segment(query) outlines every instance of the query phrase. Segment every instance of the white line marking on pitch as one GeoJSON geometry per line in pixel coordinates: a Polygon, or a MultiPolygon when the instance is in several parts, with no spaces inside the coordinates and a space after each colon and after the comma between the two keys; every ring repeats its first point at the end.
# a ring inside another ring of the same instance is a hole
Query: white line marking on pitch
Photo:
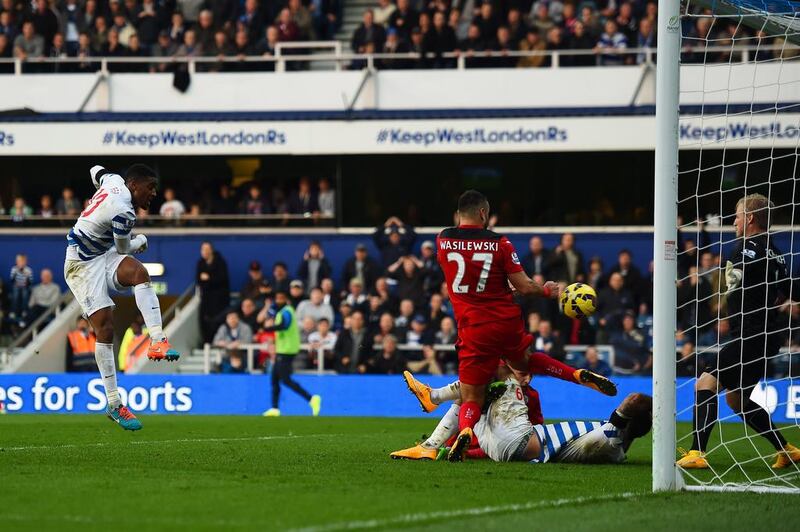
{"type": "Polygon", "coordinates": [[[447,520],[456,518],[481,516],[499,513],[508,513],[555,508],[571,505],[611,501],[647,495],[643,493],[626,492],[617,494],[589,497],[581,497],[532,502],[517,504],[510,504],[472,508],[405,514],[390,518],[341,522],[293,529],[288,532],[330,532],[344,530],[373,529],[396,525],[406,525],[432,521],[447,520]]]}
{"type": "Polygon", "coordinates": [[[268,436],[223,438],[194,438],[163,440],[135,440],[131,441],[107,442],[37,446],[0,447],[0,452],[38,450],[52,450],[57,449],[80,448],[108,447],[128,444],[133,445],[165,444],[176,443],[196,443],[219,442],[261,441],[320,437],[328,437],[341,436],[336,434],[312,434],[308,435],[290,435],[268,436]]]}

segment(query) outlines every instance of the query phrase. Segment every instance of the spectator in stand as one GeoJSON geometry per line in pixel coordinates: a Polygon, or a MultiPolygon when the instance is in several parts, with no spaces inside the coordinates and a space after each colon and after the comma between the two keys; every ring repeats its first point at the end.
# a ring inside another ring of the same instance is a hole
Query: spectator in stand
{"type": "Polygon", "coordinates": [[[543,352],[560,361],[564,360],[565,355],[563,343],[556,332],[553,329],[550,320],[539,320],[538,329],[534,342],[535,351],[543,352]]]}
{"type": "MultiPolygon", "coordinates": [[[[151,56],[155,58],[162,58],[166,59],[174,57],[177,51],[177,46],[170,36],[170,33],[166,30],[162,30],[158,35],[158,42],[152,47],[151,56]]],[[[170,72],[174,69],[174,65],[171,62],[165,61],[163,62],[151,64],[150,71],[156,73],[170,72]]]]}
{"type": "Polygon", "coordinates": [[[251,328],[245,323],[241,321],[237,312],[232,310],[227,313],[223,324],[219,326],[213,339],[213,346],[226,349],[226,356],[219,368],[221,373],[243,373],[246,369],[246,364],[244,361],[244,351],[240,349],[240,345],[252,343],[253,339],[253,333],[251,328]]]}
{"type": "Polygon", "coordinates": [[[709,280],[704,276],[699,275],[697,267],[693,266],[689,269],[688,279],[680,279],[677,284],[678,327],[682,328],[691,336],[697,335],[701,336],[707,333],[713,324],[710,304],[712,300],[713,291],[709,280]]]}
{"type": "MultiPolygon", "coordinates": [[[[50,6],[47,0],[34,0],[35,9],[30,18],[32,22],[36,34],[41,36],[46,44],[52,43],[53,38],[58,31],[60,26],[58,17],[56,13],[50,6]]],[[[47,52],[50,50],[46,49],[42,52],[47,52]]]]}
{"type": "Polygon", "coordinates": [[[633,12],[633,6],[631,2],[625,1],[619,5],[618,12],[615,21],[620,31],[626,38],[628,45],[635,44],[637,40],[639,28],[638,27],[638,21],[633,12]]]}
{"type": "Polygon", "coordinates": [[[364,290],[363,282],[357,278],[353,278],[349,284],[349,291],[343,300],[355,310],[365,311],[368,303],[368,298],[364,290]]]}
{"type": "Polygon", "coordinates": [[[308,342],[310,346],[310,350],[309,354],[312,367],[318,367],[318,351],[322,348],[325,368],[330,368],[334,367],[334,354],[338,338],[337,333],[331,331],[331,322],[326,318],[322,318],[317,321],[315,331],[308,336],[308,342]]]}
{"type": "Polygon", "coordinates": [[[48,194],[44,194],[40,199],[40,208],[36,214],[44,218],[49,218],[53,217],[56,213],[53,205],[51,196],[48,194]]]}
{"type": "MultiPolygon", "coordinates": [[[[127,51],[128,57],[138,57],[140,58],[149,57],[149,55],[144,48],[143,49],[138,35],[135,33],[130,36],[128,43],[128,49],[127,51]]],[[[122,67],[125,72],[143,73],[148,71],[148,65],[144,62],[132,63],[127,64],[122,67]]]]}
{"type": "Polygon", "coordinates": [[[398,331],[402,331],[401,335],[405,335],[409,328],[414,315],[415,309],[414,302],[408,298],[400,301],[399,312],[395,319],[395,326],[398,331]]]}
{"type": "Polygon", "coordinates": [[[101,16],[96,18],[94,22],[94,28],[92,32],[91,45],[93,49],[100,55],[102,55],[102,51],[107,45],[109,28],[106,18],[101,16]]]}
{"type": "MultiPolygon", "coordinates": [[[[724,318],[716,320],[714,328],[699,337],[699,345],[704,346],[709,346],[722,345],[733,340],[730,330],[730,324],[728,320],[724,318]]],[[[797,309],[793,311],[793,318],[800,317],[800,305],[794,302],[793,307],[797,309]]],[[[787,330],[796,329],[797,325],[792,323],[795,320],[790,320],[787,324],[787,330]]],[[[797,334],[796,330],[793,336],[797,334]]]]}
{"type": "Polygon", "coordinates": [[[279,40],[282,42],[288,42],[300,40],[300,30],[293,19],[291,11],[287,8],[283,8],[280,12],[278,16],[275,20],[275,24],[279,32],[279,40]]]}
{"type": "Polygon", "coordinates": [[[149,51],[156,42],[158,38],[160,24],[156,13],[155,0],[143,0],[142,8],[132,21],[135,26],[144,49],[149,51]]]}
{"type": "Polygon", "coordinates": [[[637,307],[641,301],[645,288],[645,281],[640,271],[632,262],[632,253],[627,249],[622,249],[618,255],[618,263],[610,270],[609,276],[614,273],[619,273],[623,278],[625,288],[630,292],[634,299],[634,303],[637,307]]]}
{"type": "Polygon", "coordinates": [[[203,50],[208,51],[213,47],[217,30],[213,17],[213,12],[208,9],[203,9],[198,16],[198,21],[196,29],[196,37],[197,41],[203,50]]]}
{"type": "Polygon", "coordinates": [[[290,280],[288,274],[288,268],[284,262],[278,261],[273,266],[271,283],[274,292],[288,292],[290,287],[290,280]]]}
{"type": "Polygon", "coordinates": [[[617,23],[610,19],[605,22],[604,31],[600,36],[595,49],[596,53],[600,54],[599,60],[599,64],[604,65],[620,65],[625,63],[627,56],[614,53],[626,50],[628,46],[628,41],[624,34],[618,31],[617,23]]]}
{"type": "Polygon", "coordinates": [[[347,286],[352,279],[359,279],[364,286],[372,287],[381,273],[382,268],[377,262],[368,255],[366,246],[362,243],[358,243],[355,248],[354,256],[345,261],[342,272],[341,286],[347,286]]]}
{"type": "Polygon", "coordinates": [[[569,284],[576,282],[582,282],[585,277],[584,264],[582,254],[575,247],[575,236],[571,233],[565,233],[562,237],[560,243],[551,255],[548,267],[548,271],[551,277],[556,281],[563,281],[569,284]]]}
{"type": "Polygon", "coordinates": [[[609,278],[607,287],[603,288],[598,294],[597,318],[600,331],[606,335],[601,337],[604,341],[615,332],[620,330],[622,326],[622,318],[626,312],[632,312],[635,308],[635,303],[633,295],[624,286],[624,280],[621,274],[617,273],[612,273],[609,278]]]}
{"type": "Polygon", "coordinates": [[[127,49],[129,46],[130,37],[135,33],[135,28],[131,25],[123,12],[120,12],[114,15],[112,29],[115,29],[118,33],[120,43],[127,49]]]}
{"type": "Polygon", "coordinates": [[[177,219],[184,215],[186,211],[184,204],[176,198],[174,189],[168,187],[164,189],[164,201],[159,210],[160,216],[164,217],[177,219]]]}
{"type": "Polygon", "coordinates": [[[423,263],[416,257],[412,255],[408,255],[398,259],[398,260],[387,268],[388,276],[395,280],[397,284],[395,292],[399,298],[412,300],[416,306],[420,306],[423,302],[425,293],[424,288],[424,282],[423,263]]]}
{"type": "Polygon", "coordinates": [[[307,317],[303,320],[298,320],[301,325],[300,328],[300,340],[301,344],[308,343],[308,338],[316,329],[316,324],[313,318],[307,317]]]}
{"type": "Polygon", "coordinates": [[[425,316],[421,314],[418,314],[412,319],[410,328],[406,333],[405,342],[411,347],[421,347],[427,345],[432,345],[434,342],[434,331],[430,330],[425,316]]]}
{"type": "Polygon", "coordinates": [[[516,66],[518,59],[507,54],[515,49],[510,39],[510,33],[508,27],[504,26],[500,26],[497,31],[496,37],[491,43],[489,48],[495,52],[500,52],[493,54],[494,59],[487,62],[486,66],[494,68],[512,68],[516,66]]]}
{"type": "Polygon", "coordinates": [[[321,244],[317,241],[312,241],[304,254],[303,259],[298,269],[298,277],[303,281],[306,288],[309,291],[320,286],[322,279],[330,278],[332,273],[332,269],[328,260],[325,256],[321,244]]]}
{"type": "MultiPolygon", "coordinates": [[[[407,42],[401,39],[397,31],[393,28],[389,28],[386,33],[386,40],[380,53],[389,54],[406,54],[410,52],[410,48],[407,42]]],[[[382,59],[378,61],[378,69],[407,69],[413,67],[413,60],[406,58],[392,58],[390,59],[382,59]]]]}
{"type": "Polygon", "coordinates": [[[262,195],[261,187],[256,183],[252,183],[248,190],[248,196],[242,200],[239,210],[240,214],[261,215],[271,213],[271,209],[267,200],[262,195]]]}
{"type": "Polygon", "coordinates": [[[62,190],[62,196],[56,204],[56,210],[59,215],[77,216],[82,211],[80,201],[74,197],[74,194],[71,188],[67,187],[62,190]]]}
{"type": "Polygon", "coordinates": [[[301,301],[297,307],[296,314],[299,321],[301,322],[310,317],[316,323],[322,319],[326,319],[329,323],[333,323],[334,319],[334,311],[331,305],[323,301],[323,293],[320,288],[316,287],[311,289],[308,299],[301,301]]]}
{"type": "Polygon", "coordinates": [[[22,325],[27,316],[28,305],[31,292],[31,287],[33,280],[33,270],[28,266],[27,255],[21,253],[16,255],[15,264],[10,271],[11,298],[9,304],[9,319],[17,321],[22,325]]]}
{"type": "MultiPolygon", "coordinates": [[[[259,8],[258,0],[244,0],[243,7],[241,14],[237,18],[236,26],[238,35],[238,31],[245,31],[249,41],[255,41],[260,35],[264,26],[264,14],[259,8]]],[[[267,19],[271,21],[275,14],[267,14],[267,19]]]]}
{"type": "Polygon", "coordinates": [[[449,68],[455,65],[454,59],[450,58],[444,58],[442,54],[453,52],[456,48],[457,42],[454,30],[448,25],[445,16],[443,12],[438,11],[433,16],[433,20],[431,28],[426,32],[423,38],[423,46],[426,52],[432,52],[435,56],[432,60],[432,64],[433,68],[449,68]]]}
{"type": "Polygon", "coordinates": [[[518,8],[512,8],[508,10],[506,25],[509,31],[510,37],[511,49],[517,50],[521,41],[525,39],[528,31],[528,27],[518,8]]]}
{"type": "Polygon", "coordinates": [[[118,358],[119,371],[128,372],[135,368],[138,360],[147,353],[150,343],[150,338],[141,315],[137,315],[130,326],[126,329],[119,347],[118,358]]]}
{"type": "Polygon", "coordinates": [[[184,34],[187,28],[184,22],[183,15],[178,11],[172,13],[169,27],[167,30],[170,38],[177,46],[184,42],[184,34]]]}
{"type": "Polygon", "coordinates": [[[95,349],[96,337],[94,331],[91,330],[87,319],[82,316],[76,320],[76,328],[67,334],[66,372],[96,372],[97,368],[95,360],[95,349]]]}
{"type": "Polygon", "coordinates": [[[479,26],[473,22],[469,26],[466,38],[459,43],[458,50],[466,55],[465,64],[466,68],[474,68],[482,66],[485,62],[484,58],[473,58],[474,52],[482,52],[486,50],[485,41],[481,35],[479,26]]]}
{"type": "Polygon", "coordinates": [[[427,319],[430,328],[434,331],[439,329],[439,325],[442,319],[447,316],[447,309],[443,302],[442,296],[438,293],[431,295],[428,304],[429,313],[427,319]]]}
{"type": "Polygon", "coordinates": [[[394,374],[400,375],[407,367],[405,358],[400,353],[397,349],[397,339],[390,334],[383,339],[381,351],[369,359],[366,364],[363,371],[359,368],[360,373],[368,372],[374,374],[385,374],[387,375],[394,374]]]}
{"type": "Polygon", "coordinates": [[[210,211],[214,214],[230,214],[237,211],[237,204],[235,196],[229,185],[225,183],[220,185],[217,196],[212,199],[210,211]]]}
{"type": "Polygon", "coordinates": [[[624,316],[622,320],[622,329],[611,336],[611,342],[615,349],[615,366],[629,370],[636,373],[650,368],[652,363],[652,357],[648,355],[646,344],[646,337],[636,326],[636,319],[635,315],[632,311],[628,311],[624,316]]]}
{"type": "Polygon", "coordinates": [[[367,331],[365,327],[364,316],[360,311],[354,311],[350,317],[350,327],[343,330],[339,333],[334,349],[335,359],[335,368],[338,373],[348,373],[365,372],[358,369],[365,367],[366,362],[372,355],[372,345],[370,344],[367,331]]]}
{"type": "Polygon", "coordinates": [[[354,32],[351,42],[351,47],[354,53],[366,53],[367,45],[371,44],[374,50],[379,50],[383,48],[386,36],[383,26],[374,23],[374,16],[371,9],[368,9],[363,12],[362,23],[354,32]]]}
{"type": "Polygon", "coordinates": [[[335,215],[336,207],[335,191],[330,187],[330,181],[326,178],[321,178],[318,184],[318,196],[317,198],[319,211],[323,217],[332,217],[335,215]]]}
{"type": "Polygon", "coordinates": [[[22,32],[14,40],[14,57],[21,59],[26,61],[43,57],[45,52],[45,41],[43,37],[35,33],[33,22],[24,22],[22,26],[22,32]]]}
{"type": "Polygon", "coordinates": [[[264,276],[261,265],[258,261],[251,261],[248,271],[248,280],[240,291],[241,296],[257,302],[259,306],[264,304],[265,299],[271,297],[272,293],[272,288],[270,284],[264,276]]]}
{"type": "Polygon", "coordinates": [[[184,34],[183,44],[179,46],[176,52],[176,57],[203,57],[203,52],[202,45],[197,40],[197,35],[194,29],[189,29],[184,34]]]}
{"type": "Polygon", "coordinates": [[[288,295],[289,297],[289,302],[293,308],[296,308],[299,304],[305,297],[306,292],[305,287],[303,281],[295,279],[290,282],[288,295]]]}
{"type": "Polygon", "coordinates": [[[467,19],[458,7],[454,7],[449,11],[448,24],[454,31],[456,38],[459,42],[467,38],[468,29],[472,19],[467,19]]]}
{"type": "Polygon", "coordinates": [[[393,14],[394,14],[397,8],[390,0],[378,0],[378,6],[373,11],[374,19],[374,23],[387,27],[393,14]]]}
{"type": "Polygon", "coordinates": [[[387,310],[392,313],[396,312],[398,304],[398,300],[394,293],[390,289],[388,281],[386,277],[380,277],[375,282],[372,294],[379,299],[382,308],[387,310]]]}
{"type": "MultiPolygon", "coordinates": [[[[568,42],[567,48],[577,50],[591,50],[595,47],[596,39],[587,33],[585,23],[577,20],[573,26],[573,32],[568,42]]],[[[593,66],[597,64],[597,59],[595,55],[586,54],[584,55],[576,55],[563,57],[565,66],[593,66]]]]}
{"type": "Polygon", "coordinates": [[[248,325],[252,331],[257,331],[259,328],[259,313],[255,303],[252,299],[247,298],[243,298],[240,304],[239,314],[240,321],[248,325]]]}
{"type": "MultiPolygon", "coordinates": [[[[519,44],[520,51],[525,52],[543,52],[548,48],[538,31],[530,27],[524,38],[519,44]]],[[[545,64],[545,55],[527,55],[519,58],[517,66],[525,68],[539,67],[545,64]]]]}
{"type": "Polygon", "coordinates": [[[597,291],[598,291],[606,286],[605,274],[603,272],[603,266],[602,259],[598,256],[593,256],[589,262],[589,270],[586,276],[586,283],[593,287],[597,291]]]}
{"type": "Polygon", "coordinates": [[[383,312],[380,316],[376,328],[370,332],[373,344],[380,344],[387,335],[394,335],[401,343],[405,341],[404,331],[398,331],[394,324],[394,318],[390,312],[383,312]]]}
{"type": "MultiPolygon", "coordinates": [[[[106,45],[102,48],[101,53],[102,56],[111,58],[127,56],[127,48],[120,43],[118,31],[112,27],[108,32],[108,39],[106,45]]],[[[120,63],[110,63],[108,67],[111,72],[119,72],[124,70],[124,66],[120,63]]]]}
{"type": "MultiPolygon", "coordinates": [[[[454,319],[445,316],[440,322],[439,329],[435,334],[435,343],[442,345],[450,345],[454,344],[457,338],[457,332],[454,319]]],[[[440,365],[446,372],[451,373],[456,372],[458,363],[456,351],[448,350],[437,351],[437,359],[440,365]]]]}
{"type": "Polygon", "coordinates": [[[298,191],[293,191],[289,198],[288,207],[289,214],[302,214],[305,216],[319,216],[319,207],[316,194],[312,189],[309,177],[301,177],[298,184],[298,191]]]}
{"type": "Polygon", "coordinates": [[[392,14],[389,19],[389,27],[396,31],[401,39],[408,41],[411,37],[411,32],[418,24],[418,13],[410,4],[410,0],[396,0],[397,9],[392,14]]]}
{"type": "Polygon", "coordinates": [[[575,5],[571,3],[568,3],[564,5],[562,13],[562,18],[561,25],[569,36],[574,35],[574,27],[578,20],[576,16],[575,5]]]}
{"type": "MultiPolygon", "coordinates": [[[[551,52],[557,52],[566,48],[566,45],[563,39],[562,29],[556,26],[549,30],[546,36],[546,49],[551,52]]],[[[544,66],[551,66],[553,60],[551,56],[549,56],[545,59],[544,66]]]]}
{"type": "Polygon", "coordinates": [[[606,361],[600,359],[597,348],[594,346],[589,346],[586,350],[584,358],[584,362],[580,365],[580,369],[585,369],[608,378],[612,375],[612,370],[606,361]]]}
{"type": "Polygon", "coordinates": [[[7,39],[10,46],[13,42],[18,32],[17,28],[12,19],[12,13],[9,11],[0,11],[0,35],[4,35],[7,39]]]}
{"type": "Polygon", "coordinates": [[[80,32],[78,40],[78,47],[75,56],[81,60],[75,67],[78,72],[94,72],[100,67],[95,63],[88,60],[95,55],[95,51],[92,49],[90,35],[86,32],[80,32]]]}
{"type": "Polygon", "coordinates": [[[330,305],[335,309],[338,308],[339,302],[339,297],[336,292],[334,284],[332,279],[323,279],[321,283],[320,288],[323,294],[323,302],[330,305]]]}
{"type": "Polygon", "coordinates": [[[406,224],[396,216],[390,216],[382,226],[377,228],[373,235],[374,242],[381,253],[382,262],[385,268],[398,261],[401,257],[406,256],[411,254],[411,249],[416,239],[416,234],[412,226],[406,224]]]}
{"type": "MultiPolygon", "coordinates": [[[[64,40],[63,34],[59,33],[56,33],[53,38],[48,55],[49,58],[54,59],[62,59],[68,57],[68,54],[64,40]]],[[[60,62],[56,62],[48,66],[47,71],[51,71],[55,73],[64,72],[70,72],[71,67],[60,62]]]]}
{"type": "Polygon", "coordinates": [[[40,284],[33,287],[30,298],[28,302],[29,310],[29,318],[31,322],[54,306],[58,301],[61,295],[60,288],[53,281],[53,275],[50,269],[44,268],[40,273],[40,284]]]}
{"type": "Polygon", "coordinates": [[[583,24],[585,32],[592,40],[596,42],[602,32],[602,28],[598,18],[591,4],[584,4],[581,10],[580,22],[583,24]]]}
{"type": "Polygon", "coordinates": [[[342,8],[340,0],[311,0],[312,15],[317,33],[322,40],[334,40],[337,32],[341,24],[340,20],[342,8]]]}
{"type": "Polygon", "coordinates": [[[533,236],[529,241],[529,253],[524,256],[522,261],[522,265],[526,273],[530,276],[537,275],[548,276],[548,265],[550,261],[550,252],[544,247],[542,239],[537,236],[533,236]]]}
{"type": "Polygon", "coordinates": [[[230,289],[227,264],[221,254],[215,250],[210,242],[202,242],[200,252],[201,258],[197,261],[196,272],[196,282],[200,292],[200,310],[199,314],[200,326],[204,342],[209,343],[213,340],[222,312],[230,305],[230,289]]]}
{"type": "MultiPolygon", "coordinates": [[[[280,39],[278,28],[273,25],[266,27],[265,33],[265,37],[256,43],[252,52],[256,55],[260,55],[263,57],[275,57],[277,53],[276,49],[280,39]]],[[[265,62],[261,68],[263,71],[274,71],[275,67],[275,62],[265,62]]]]}
{"type": "Polygon", "coordinates": [[[308,8],[306,8],[300,0],[288,0],[288,7],[293,21],[296,25],[299,31],[299,40],[316,40],[316,33],[311,13],[308,8]]]}
{"type": "Polygon", "coordinates": [[[488,47],[489,41],[495,37],[499,26],[499,21],[493,7],[492,2],[483,2],[480,6],[478,14],[473,18],[472,23],[479,27],[481,37],[484,39],[484,46],[488,47]]]}
{"type": "MultiPolygon", "coordinates": [[[[11,59],[13,52],[12,45],[8,36],[4,33],[0,33],[0,59],[11,59]]],[[[14,72],[14,68],[13,64],[0,64],[0,73],[6,74],[10,74],[14,72]]],[[[2,14],[0,12],[0,17],[2,14]]]]}
{"type": "Polygon", "coordinates": [[[531,26],[539,32],[542,37],[545,37],[550,30],[556,25],[549,13],[548,4],[544,2],[539,2],[534,5],[534,12],[531,17],[531,26]]]}
{"type": "Polygon", "coordinates": [[[438,293],[442,282],[444,281],[444,276],[440,266],[436,258],[435,246],[433,241],[427,240],[422,243],[420,260],[421,264],[420,268],[423,275],[423,291],[427,295],[438,293]]]}

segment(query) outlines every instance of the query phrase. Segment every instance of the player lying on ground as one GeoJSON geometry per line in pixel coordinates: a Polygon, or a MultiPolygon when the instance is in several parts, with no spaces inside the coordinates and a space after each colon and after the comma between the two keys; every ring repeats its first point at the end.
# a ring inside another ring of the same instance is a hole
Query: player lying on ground
{"type": "Polygon", "coordinates": [[[437,259],[442,269],[458,327],[456,345],[459,364],[458,372],[462,405],[459,416],[460,433],[449,458],[455,460],[459,452],[471,444],[474,427],[480,418],[487,387],[494,377],[502,355],[511,367],[525,372],[525,358],[534,339],[524,328],[520,308],[513,300],[511,286],[522,296],[558,297],[558,285],[550,281],[541,286],[526,275],[511,242],[505,237],[487,229],[490,212],[490,206],[486,196],[475,190],[467,190],[458,199],[458,226],[445,229],[436,238],[437,259]]]}
{"type": "Polygon", "coordinates": [[[100,166],[91,167],[90,177],[97,190],[67,236],[68,245],[65,258],[64,273],[66,282],[95,331],[96,337],[95,357],[103,382],[108,402],[107,416],[126,430],[140,430],[142,425],[130,410],[122,404],[118,390],[113,349],[113,303],[108,290],[123,291],[132,286],[136,303],[151,337],[148,356],[151,360],[177,360],[180,355],[168,342],[163,332],[159,302],[144,266],[130,255],[143,252],[148,247],[145,235],[130,236],[136,220],[135,211],[139,208],[147,209],[156,194],[157,180],[156,173],[145,165],[136,164],[129,168],[124,179],[100,166]]]}
{"type": "MultiPolygon", "coordinates": [[[[414,447],[391,453],[391,458],[402,459],[435,459],[439,450],[451,437],[455,432],[457,427],[460,407],[460,382],[456,381],[444,387],[433,389],[414,378],[409,371],[403,373],[409,389],[415,396],[425,412],[431,412],[444,402],[455,401],[439,423],[430,438],[414,447]]],[[[617,392],[616,386],[610,380],[587,370],[579,370],[558,361],[543,353],[534,353],[527,359],[528,373],[518,375],[523,384],[521,390],[529,421],[532,425],[543,424],[543,419],[538,392],[529,385],[531,375],[550,375],[570,382],[584,385],[610,396],[615,396],[617,392]]],[[[496,375],[497,380],[502,381],[509,377],[510,370],[501,364],[496,375]]],[[[459,459],[463,458],[466,453],[460,452],[459,459]]],[[[472,445],[476,448],[478,442],[473,441],[472,445]]]]}
{"type": "Polygon", "coordinates": [[[718,392],[726,390],[726,402],[752,429],[770,442],[777,454],[772,469],[781,469],[800,461],[800,450],[787,442],[772,422],[769,413],[750,398],[753,389],[766,375],[769,359],[778,355],[781,343],[781,335],[786,329],[780,324],[777,314],[778,303],[794,295],[796,300],[800,291],[799,285],[792,292],[792,282],[784,258],[769,237],[769,211],[775,206],[765,196],[758,194],[744,196],[737,204],[734,225],[739,242],[726,264],[724,272],[727,286],[727,301],[732,340],[721,346],[715,361],[707,366],[695,383],[696,397],[693,418],[693,441],[691,449],[676,464],[685,469],[705,469],[709,467],[705,454],[710,436],[716,424],[718,415],[718,392]]]}

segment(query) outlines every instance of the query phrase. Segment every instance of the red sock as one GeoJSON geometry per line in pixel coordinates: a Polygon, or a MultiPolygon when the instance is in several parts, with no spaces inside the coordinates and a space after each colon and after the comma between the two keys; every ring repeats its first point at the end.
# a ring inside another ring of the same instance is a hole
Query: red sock
{"type": "Polygon", "coordinates": [[[489,456],[480,448],[472,448],[467,451],[466,455],[468,459],[485,459],[489,456]]]}
{"type": "Polygon", "coordinates": [[[543,353],[537,352],[530,355],[528,365],[529,372],[534,375],[547,375],[571,382],[576,382],[574,376],[575,368],[558,361],[543,353]]]}
{"type": "Polygon", "coordinates": [[[481,410],[479,404],[474,401],[467,401],[461,405],[459,413],[459,431],[460,431],[467,427],[474,428],[481,416],[481,410]]]}

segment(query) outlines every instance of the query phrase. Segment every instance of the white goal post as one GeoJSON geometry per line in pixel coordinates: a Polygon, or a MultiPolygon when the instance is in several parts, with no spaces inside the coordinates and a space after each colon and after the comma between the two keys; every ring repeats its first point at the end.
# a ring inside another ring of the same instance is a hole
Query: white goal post
{"type": "MultiPolygon", "coordinates": [[[[765,0],[658,0],[656,87],[656,141],[654,178],[653,419],[652,491],[679,489],[800,493],[800,463],[780,462],[792,442],[800,445],[800,311],[790,303],[800,301],[799,282],[765,274],[755,282],[764,306],[745,308],[740,296],[738,306],[729,302],[747,292],[725,276],[726,262],[743,254],[756,261],[753,251],[735,247],[743,242],[731,228],[740,199],[756,193],[767,197],[766,227],[754,230],[766,241],[762,264],[784,263],[790,277],[800,261],[800,227],[795,218],[800,212],[800,1],[765,0]],[[707,402],[711,430],[678,431],[678,420],[690,421],[695,411],[695,379],[704,372],[738,368],[752,354],[754,342],[764,344],[756,376],[739,373],[732,394],[707,402]],[[691,444],[707,454],[709,469],[682,469],[676,466],[677,447],[691,444]],[[794,423],[793,428],[735,415],[734,408],[746,410],[745,403],[758,405],[782,423],[794,423]],[[742,324],[749,314],[763,321],[757,331],[725,333],[729,322],[742,324]],[[676,334],[687,347],[679,357],[693,366],[677,375],[676,334]]],[[[746,259],[741,259],[741,269],[747,274],[746,259]]]]}

